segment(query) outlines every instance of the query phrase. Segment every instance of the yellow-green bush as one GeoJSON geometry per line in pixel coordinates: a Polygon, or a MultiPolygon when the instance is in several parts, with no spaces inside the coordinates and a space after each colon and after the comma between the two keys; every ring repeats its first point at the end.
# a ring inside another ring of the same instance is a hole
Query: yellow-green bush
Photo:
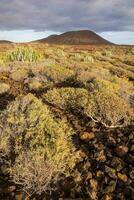
{"type": "Polygon", "coordinates": [[[0,95],[4,94],[9,92],[10,88],[10,86],[8,84],[4,83],[0,83],[0,95]]]}
{"type": "Polygon", "coordinates": [[[42,74],[45,74],[43,75],[49,78],[47,79],[56,83],[57,82],[61,82],[70,77],[74,75],[74,71],[65,67],[57,65],[54,65],[50,66],[45,66],[43,70],[42,69],[42,74]]]}
{"type": "Polygon", "coordinates": [[[43,86],[42,82],[35,78],[33,78],[28,81],[28,86],[29,90],[32,90],[37,91],[43,88],[43,86]]]}
{"type": "Polygon", "coordinates": [[[33,62],[40,60],[42,57],[42,56],[39,52],[35,50],[30,47],[22,47],[18,48],[14,50],[7,55],[9,61],[19,61],[26,62],[24,61],[33,62]]]}
{"type": "Polygon", "coordinates": [[[64,173],[64,174],[69,173],[69,170],[73,168],[79,156],[74,147],[71,141],[71,137],[74,133],[72,129],[68,125],[65,121],[61,120],[60,122],[55,121],[47,106],[31,94],[26,95],[18,97],[14,102],[9,105],[5,114],[5,118],[3,126],[3,132],[1,142],[4,141],[4,147],[3,151],[14,155],[14,162],[9,167],[10,176],[11,176],[14,182],[22,186],[24,190],[30,194],[35,192],[40,193],[47,190],[49,185],[57,178],[59,174],[64,173]]]}
{"type": "Polygon", "coordinates": [[[99,79],[95,79],[91,84],[92,90],[95,91],[108,91],[118,94],[119,92],[120,87],[119,84],[113,82],[107,81],[109,80],[99,79]]]}
{"type": "Polygon", "coordinates": [[[11,79],[13,79],[15,81],[22,81],[28,77],[28,70],[24,68],[19,68],[21,69],[15,69],[10,75],[11,79]]]}
{"type": "MultiPolygon", "coordinates": [[[[89,93],[86,89],[74,88],[68,88],[54,89],[47,92],[43,97],[46,100],[50,103],[57,107],[71,111],[71,109],[80,111],[84,114],[89,117],[93,120],[101,123],[106,127],[112,127],[112,128],[120,126],[124,126],[128,125],[134,120],[133,115],[133,111],[129,104],[122,98],[118,96],[114,90],[114,86],[108,87],[106,83],[105,88],[97,90],[92,93],[89,93]]],[[[116,88],[115,86],[116,91],[118,91],[118,87],[116,88]]]]}
{"type": "Polygon", "coordinates": [[[94,63],[94,59],[91,55],[86,52],[82,52],[80,53],[75,53],[70,55],[70,59],[76,62],[81,62],[90,63],[94,63]]]}
{"type": "Polygon", "coordinates": [[[55,88],[51,90],[49,90],[45,95],[44,93],[43,98],[49,102],[50,103],[62,109],[73,109],[78,110],[82,108],[87,104],[88,96],[88,91],[84,89],[78,88],[74,88],[68,87],[66,88],[55,88]]]}
{"type": "Polygon", "coordinates": [[[102,123],[105,127],[114,128],[114,127],[125,126],[129,125],[134,119],[133,111],[129,104],[123,99],[118,96],[113,92],[111,91],[104,90],[102,91],[98,91],[90,95],[88,105],[85,109],[84,112],[95,121],[98,122],[102,123]]]}
{"type": "Polygon", "coordinates": [[[3,68],[1,67],[6,67],[7,66],[6,61],[7,63],[7,54],[5,53],[1,53],[0,51],[0,67],[3,68]]]}

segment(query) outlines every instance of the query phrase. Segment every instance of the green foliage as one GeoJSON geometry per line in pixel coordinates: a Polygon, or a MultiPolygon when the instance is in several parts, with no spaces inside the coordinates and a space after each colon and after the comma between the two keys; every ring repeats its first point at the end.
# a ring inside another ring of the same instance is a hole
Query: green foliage
{"type": "Polygon", "coordinates": [[[43,73],[45,77],[46,76],[48,79],[49,80],[56,83],[59,82],[61,82],[70,77],[74,75],[74,71],[65,67],[57,65],[53,65],[51,66],[45,66],[42,71],[42,75],[43,73]]]}
{"type": "Polygon", "coordinates": [[[13,61],[17,61],[26,62],[24,61],[30,62],[34,62],[39,61],[42,57],[42,55],[38,52],[30,47],[21,47],[16,49],[7,55],[8,59],[8,60],[12,62],[13,61]]]}
{"type": "Polygon", "coordinates": [[[24,68],[18,68],[20,69],[15,69],[10,75],[11,79],[13,79],[15,81],[22,81],[28,77],[28,70],[24,68]]]}
{"type": "Polygon", "coordinates": [[[84,59],[83,59],[85,63],[94,63],[94,58],[90,55],[85,55],[84,59]]]}
{"type": "Polygon", "coordinates": [[[75,61],[78,62],[90,63],[94,63],[94,60],[92,56],[86,52],[81,53],[83,52],[79,53],[71,54],[70,58],[75,61]]]}
{"type": "MultiPolygon", "coordinates": [[[[106,127],[112,127],[112,128],[120,126],[125,126],[131,123],[133,119],[133,114],[132,109],[126,101],[117,95],[114,91],[114,85],[108,86],[110,85],[104,84],[103,90],[101,87],[99,90],[95,90],[93,93],[89,93],[87,90],[78,88],[74,89],[75,88],[68,88],[54,89],[47,92],[43,97],[46,100],[50,103],[60,108],[65,109],[71,111],[71,109],[80,111],[89,117],[93,120],[101,123],[106,127]]],[[[115,87],[118,91],[118,86],[117,88],[115,87]]],[[[102,82],[100,83],[104,83],[106,82],[102,82]]]]}
{"type": "Polygon", "coordinates": [[[62,109],[80,109],[86,105],[88,100],[88,91],[84,89],[78,88],[73,88],[69,87],[67,88],[61,88],[57,89],[55,88],[51,90],[49,90],[45,95],[44,93],[43,98],[47,100],[50,103],[62,109]]]}
{"type": "Polygon", "coordinates": [[[28,87],[30,91],[32,90],[37,91],[41,89],[42,89],[43,85],[42,85],[41,81],[37,80],[39,79],[33,78],[31,79],[30,79],[28,83],[28,87]]]}
{"type": "Polygon", "coordinates": [[[89,106],[85,109],[85,113],[95,121],[101,123],[106,127],[112,128],[120,126],[126,126],[130,124],[134,118],[132,109],[126,101],[118,96],[114,93],[112,91],[102,90],[103,91],[98,91],[90,95],[89,102],[89,106]],[[91,100],[91,104],[90,102],[91,100]]]}
{"type": "Polygon", "coordinates": [[[134,55],[134,47],[132,47],[130,52],[131,52],[132,55],[134,55]]]}
{"type": "Polygon", "coordinates": [[[0,53],[0,68],[8,66],[7,65],[7,54],[5,53],[0,53]]]}
{"type": "Polygon", "coordinates": [[[95,91],[108,91],[118,94],[119,92],[120,87],[117,83],[111,82],[107,80],[101,79],[94,79],[91,83],[92,90],[95,91]]]}
{"type": "Polygon", "coordinates": [[[71,169],[75,166],[76,161],[79,156],[74,147],[71,141],[71,137],[74,133],[72,129],[68,125],[65,121],[61,120],[60,122],[55,121],[47,106],[31,94],[27,94],[29,95],[19,97],[12,103],[8,107],[5,113],[5,118],[3,126],[3,132],[1,142],[4,141],[4,147],[3,151],[8,152],[10,156],[13,153],[15,159],[13,164],[9,168],[10,175],[15,183],[22,185],[23,189],[30,194],[35,192],[40,193],[47,190],[50,183],[57,179],[58,175],[62,173],[68,173],[70,168],[71,169]]]}
{"type": "Polygon", "coordinates": [[[102,53],[103,56],[110,57],[112,56],[112,52],[109,50],[104,50],[102,53]]]}

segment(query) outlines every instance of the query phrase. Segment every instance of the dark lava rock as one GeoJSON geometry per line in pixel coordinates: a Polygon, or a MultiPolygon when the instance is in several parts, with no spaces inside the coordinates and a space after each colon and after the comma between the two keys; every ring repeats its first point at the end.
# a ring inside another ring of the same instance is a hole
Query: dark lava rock
{"type": "Polygon", "coordinates": [[[113,157],[113,158],[111,162],[111,166],[118,171],[122,170],[124,164],[122,160],[118,157],[113,157]]]}
{"type": "Polygon", "coordinates": [[[128,178],[126,174],[118,173],[118,177],[121,181],[126,182],[128,181],[128,178]]]}
{"type": "Polygon", "coordinates": [[[107,166],[105,166],[105,171],[109,176],[110,177],[114,179],[117,179],[116,170],[107,166]]]}
{"type": "Polygon", "coordinates": [[[134,164],[134,155],[129,154],[127,157],[127,161],[132,164],[134,164]]]}
{"type": "Polygon", "coordinates": [[[90,185],[93,190],[96,191],[97,191],[98,184],[97,180],[93,179],[90,180],[90,185]]]}
{"type": "Polygon", "coordinates": [[[132,145],[130,149],[131,153],[134,153],[134,145],[132,145]]]}
{"type": "Polygon", "coordinates": [[[102,179],[100,178],[104,177],[104,172],[100,170],[99,169],[96,173],[96,178],[98,179],[102,179]]]}
{"type": "Polygon", "coordinates": [[[115,147],[116,145],[116,141],[113,137],[109,136],[107,142],[108,146],[112,146],[115,147]]]}
{"type": "Polygon", "coordinates": [[[104,191],[106,192],[104,193],[111,193],[115,191],[116,185],[116,181],[113,181],[113,180],[109,182],[108,187],[107,185],[104,191]]]}
{"type": "Polygon", "coordinates": [[[129,173],[130,178],[134,180],[134,168],[132,168],[129,173]]]}
{"type": "Polygon", "coordinates": [[[82,140],[86,140],[87,141],[91,140],[95,138],[95,134],[92,132],[84,132],[80,134],[80,139],[82,140]]]}
{"type": "Polygon", "coordinates": [[[126,146],[118,146],[115,150],[116,154],[121,157],[125,156],[128,152],[128,147],[126,146]]]}
{"type": "Polygon", "coordinates": [[[16,190],[16,186],[12,185],[8,187],[7,190],[9,192],[14,192],[16,190]]]}

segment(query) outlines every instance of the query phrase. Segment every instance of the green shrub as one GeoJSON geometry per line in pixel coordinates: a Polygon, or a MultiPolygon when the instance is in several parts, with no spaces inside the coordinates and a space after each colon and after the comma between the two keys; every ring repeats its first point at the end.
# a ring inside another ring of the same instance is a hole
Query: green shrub
{"type": "Polygon", "coordinates": [[[0,52],[0,67],[3,68],[1,67],[6,67],[7,65],[7,54],[5,53],[0,52]]]}
{"type": "Polygon", "coordinates": [[[10,86],[8,84],[4,83],[0,83],[0,95],[4,94],[9,92],[10,88],[10,86]]]}
{"type": "Polygon", "coordinates": [[[107,81],[109,80],[99,79],[94,79],[91,83],[92,90],[95,91],[108,91],[118,94],[119,92],[120,87],[119,84],[113,82],[107,81]]]}
{"type": "Polygon", "coordinates": [[[91,55],[86,52],[81,53],[83,52],[79,53],[71,54],[70,58],[74,61],[77,62],[91,63],[94,63],[94,59],[91,55]]]}
{"type": "Polygon", "coordinates": [[[35,193],[40,193],[47,190],[49,186],[54,180],[58,178],[59,174],[63,173],[65,174],[69,173],[69,170],[73,168],[79,156],[74,147],[71,141],[71,137],[74,133],[72,129],[68,125],[65,121],[61,120],[60,122],[55,121],[47,106],[31,94],[27,94],[29,95],[19,97],[12,103],[8,107],[5,113],[5,118],[3,126],[3,132],[1,142],[4,141],[4,148],[5,152],[9,152],[10,156],[13,152],[14,158],[14,162],[10,165],[9,169],[10,175],[14,182],[22,186],[24,191],[30,194],[35,193]]]}
{"type": "Polygon", "coordinates": [[[88,96],[88,91],[84,89],[78,88],[73,88],[69,87],[67,88],[61,88],[57,89],[55,88],[51,90],[49,90],[45,95],[44,93],[43,98],[49,102],[50,103],[62,109],[78,109],[78,110],[82,108],[87,104],[88,96]]]}
{"type": "Polygon", "coordinates": [[[8,60],[12,62],[13,61],[19,61],[24,62],[26,61],[31,62],[35,62],[41,59],[41,57],[42,57],[40,53],[33,49],[29,47],[21,47],[16,49],[7,55],[8,59],[8,60]]]}
{"type": "Polygon", "coordinates": [[[110,57],[112,56],[112,52],[109,50],[104,50],[102,53],[103,56],[110,57]]]}
{"type": "Polygon", "coordinates": [[[4,61],[5,60],[0,59],[0,67],[5,67],[6,65],[4,61]]]}
{"type": "Polygon", "coordinates": [[[20,68],[22,69],[15,69],[10,75],[11,79],[13,79],[15,81],[22,81],[28,77],[28,70],[24,68],[20,68]]]}
{"type": "Polygon", "coordinates": [[[126,126],[128,125],[134,120],[133,111],[132,109],[126,101],[118,96],[114,93],[110,91],[104,90],[102,91],[100,91],[96,92],[89,97],[89,102],[87,107],[84,112],[95,121],[98,122],[102,123],[105,127],[112,128],[118,127],[121,126],[126,126]]]}
{"type": "Polygon", "coordinates": [[[32,90],[37,91],[43,88],[43,85],[41,81],[36,78],[33,78],[28,81],[28,86],[29,90],[32,90]]]}
{"type": "Polygon", "coordinates": [[[106,127],[112,128],[116,127],[129,125],[134,119],[133,118],[133,113],[132,109],[128,103],[122,98],[117,95],[114,91],[114,87],[112,86],[110,87],[97,90],[92,93],[90,93],[85,89],[76,88],[76,89],[72,88],[68,88],[54,89],[47,92],[43,97],[46,100],[50,103],[60,108],[71,111],[72,109],[74,110],[78,110],[95,121],[101,123],[106,127]],[[107,89],[110,88],[109,90],[107,89]]]}
{"type": "Polygon", "coordinates": [[[68,78],[73,76],[74,75],[74,71],[65,67],[56,65],[51,65],[53,66],[45,66],[42,71],[41,74],[47,77],[49,81],[55,82],[55,83],[64,81],[65,79],[69,79],[68,78]]]}
{"type": "Polygon", "coordinates": [[[134,47],[132,47],[131,50],[131,54],[134,55],[134,47]]]}
{"type": "Polygon", "coordinates": [[[94,58],[90,55],[85,55],[83,59],[84,62],[87,63],[94,63],[94,58]]]}

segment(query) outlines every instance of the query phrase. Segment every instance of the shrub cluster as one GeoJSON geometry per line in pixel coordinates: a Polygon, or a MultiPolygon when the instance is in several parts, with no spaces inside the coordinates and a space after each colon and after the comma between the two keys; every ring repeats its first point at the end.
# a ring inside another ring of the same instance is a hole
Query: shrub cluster
{"type": "Polygon", "coordinates": [[[41,193],[44,191],[46,191],[52,182],[57,180],[58,176],[62,173],[67,174],[69,170],[73,168],[79,156],[74,147],[71,141],[71,137],[74,133],[72,129],[68,125],[65,121],[61,120],[60,122],[55,121],[47,106],[42,103],[41,101],[31,94],[27,94],[29,95],[19,97],[12,103],[10,104],[5,112],[5,119],[3,125],[3,131],[0,137],[1,144],[3,144],[3,152],[6,152],[9,157],[11,164],[9,164],[9,171],[10,175],[15,183],[21,185],[23,188],[23,190],[30,194],[35,193],[41,193]]]}
{"type": "Polygon", "coordinates": [[[132,109],[128,103],[122,98],[120,97],[113,91],[114,89],[112,86],[111,89],[105,88],[98,90],[93,91],[95,92],[89,93],[86,89],[74,88],[68,88],[54,89],[47,92],[43,97],[44,98],[50,103],[57,107],[71,111],[71,109],[80,111],[93,120],[101,123],[106,127],[112,128],[121,126],[125,126],[131,123],[134,118],[133,119],[133,114],[132,109]]]}

